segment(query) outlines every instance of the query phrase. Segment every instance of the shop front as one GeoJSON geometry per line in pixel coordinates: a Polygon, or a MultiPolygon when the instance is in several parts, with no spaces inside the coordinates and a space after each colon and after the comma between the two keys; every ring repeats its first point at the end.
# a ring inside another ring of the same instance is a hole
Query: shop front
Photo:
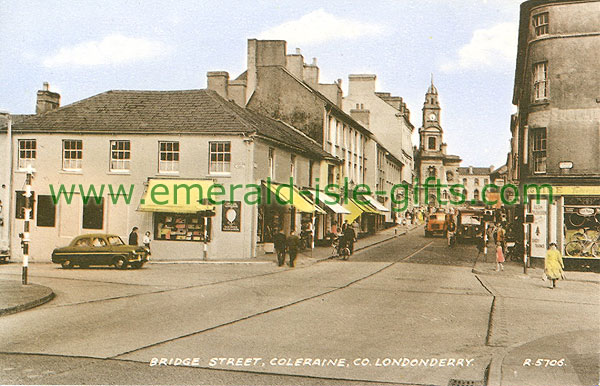
{"type": "Polygon", "coordinates": [[[382,215],[381,213],[363,199],[359,200],[349,198],[342,206],[351,213],[343,215],[343,220],[351,224],[356,221],[357,221],[360,227],[359,233],[366,234],[374,234],[377,229],[377,224],[382,215]]]}
{"type": "Polygon", "coordinates": [[[288,185],[269,182],[262,184],[262,192],[261,203],[258,208],[257,240],[265,252],[269,253],[273,252],[273,236],[278,230],[282,230],[287,236],[293,229],[298,236],[306,235],[307,227],[312,235],[312,229],[316,229],[317,216],[327,213],[309,199],[301,194],[297,187],[288,185]]]}
{"type": "Polygon", "coordinates": [[[210,180],[149,179],[146,189],[139,206],[138,211],[147,213],[152,216],[151,221],[153,232],[151,245],[153,256],[158,259],[167,259],[173,255],[205,258],[203,244],[211,242],[212,236],[212,219],[215,213],[215,206],[206,204],[206,192],[214,182],[210,180]]]}
{"type": "Polygon", "coordinates": [[[336,197],[321,191],[318,192],[312,189],[307,189],[310,195],[311,200],[319,205],[320,207],[325,209],[325,213],[318,213],[315,218],[315,243],[319,245],[328,244],[330,241],[329,237],[330,233],[339,234],[341,231],[341,225],[343,222],[343,215],[351,214],[349,213],[351,212],[338,203],[336,197]]]}
{"type": "Polygon", "coordinates": [[[556,242],[562,252],[564,261],[567,268],[585,268],[598,270],[600,265],[600,186],[553,186],[552,191],[552,201],[549,195],[543,196],[537,201],[535,196],[529,195],[528,212],[534,215],[533,223],[526,227],[527,238],[530,242],[532,258],[543,258],[550,242],[556,242]]]}

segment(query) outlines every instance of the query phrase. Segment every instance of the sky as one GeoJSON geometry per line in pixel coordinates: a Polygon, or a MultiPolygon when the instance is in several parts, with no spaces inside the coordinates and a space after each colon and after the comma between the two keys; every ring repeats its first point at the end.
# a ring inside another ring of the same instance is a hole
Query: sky
{"type": "Polygon", "coordinates": [[[499,166],[505,163],[510,139],[510,116],[515,110],[512,100],[520,0],[475,0],[313,1],[243,1],[161,0],[51,1],[20,1],[0,0],[0,109],[15,114],[30,114],[35,112],[36,91],[49,81],[51,91],[60,92],[62,106],[111,89],[166,90],[206,88],[206,71],[227,70],[233,79],[245,70],[248,38],[287,40],[288,54],[300,48],[306,63],[317,57],[322,83],[330,83],[340,78],[345,89],[349,74],[366,73],[377,74],[377,90],[403,97],[411,111],[411,122],[416,127],[413,143],[418,144],[417,132],[422,123],[421,110],[432,73],[442,107],[441,121],[449,153],[461,156],[463,166],[499,166]]]}

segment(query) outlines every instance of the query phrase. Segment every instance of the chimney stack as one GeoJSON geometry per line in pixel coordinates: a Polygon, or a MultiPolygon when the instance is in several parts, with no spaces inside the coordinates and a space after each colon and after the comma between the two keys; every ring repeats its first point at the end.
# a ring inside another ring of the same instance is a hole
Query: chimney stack
{"type": "Polygon", "coordinates": [[[42,114],[60,107],[60,94],[49,91],[49,86],[48,82],[44,82],[42,90],[37,90],[36,114],[42,114]]]}
{"type": "Polygon", "coordinates": [[[229,100],[228,95],[228,90],[229,76],[228,72],[222,71],[212,71],[207,73],[207,88],[216,92],[222,97],[227,100],[229,100]]]}

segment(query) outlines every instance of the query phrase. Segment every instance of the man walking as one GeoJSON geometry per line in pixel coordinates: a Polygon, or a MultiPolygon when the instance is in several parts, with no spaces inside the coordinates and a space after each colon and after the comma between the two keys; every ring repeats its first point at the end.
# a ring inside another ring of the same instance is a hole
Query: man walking
{"type": "Polygon", "coordinates": [[[138,227],[134,227],[129,235],[129,237],[128,244],[131,245],[137,246],[138,244],[138,227]]]}
{"type": "Polygon", "coordinates": [[[274,246],[277,256],[278,266],[283,266],[285,262],[286,248],[286,239],[285,235],[281,229],[278,229],[276,233],[273,238],[274,246]]]}
{"type": "Polygon", "coordinates": [[[289,256],[289,266],[293,268],[294,266],[294,262],[296,258],[300,244],[300,238],[296,235],[295,234],[294,230],[291,230],[289,235],[287,239],[287,245],[289,256]]]}

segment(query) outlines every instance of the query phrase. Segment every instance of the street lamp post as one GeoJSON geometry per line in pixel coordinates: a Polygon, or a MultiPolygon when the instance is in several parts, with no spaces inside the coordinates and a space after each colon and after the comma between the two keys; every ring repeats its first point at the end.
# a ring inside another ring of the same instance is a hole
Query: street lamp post
{"type": "Polygon", "coordinates": [[[32,209],[32,204],[33,204],[31,187],[34,171],[33,167],[30,164],[27,168],[26,182],[25,187],[25,194],[24,225],[22,243],[23,255],[22,278],[22,285],[28,285],[28,271],[29,253],[30,231],[30,217],[32,209]]]}

